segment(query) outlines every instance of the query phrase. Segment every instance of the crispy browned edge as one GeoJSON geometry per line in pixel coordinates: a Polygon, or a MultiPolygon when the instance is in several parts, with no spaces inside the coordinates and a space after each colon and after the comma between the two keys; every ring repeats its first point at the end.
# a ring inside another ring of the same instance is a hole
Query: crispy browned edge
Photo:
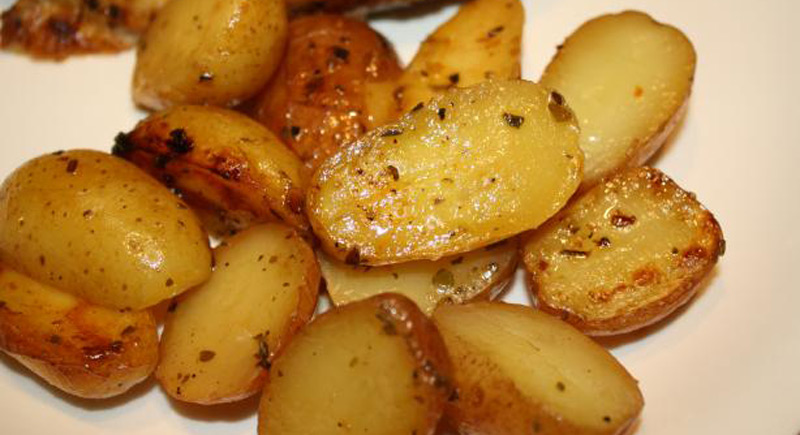
{"type": "MultiPolygon", "coordinates": [[[[694,218],[701,221],[705,232],[712,240],[711,246],[698,246],[690,248],[682,254],[686,261],[702,265],[693,274],[678,282],[676,287],[664,298],[622,315],[606,319],[586,319],[570,311],[553,307],[537,297],[539,285],[536,275],[539,265],[530,263],[533,259],[527,257],[524,250],[525,242],[521,246],[521,257],[526,270],[526,280],[528,289],[533,298],[536,307],[569,323],[588,335],[597,336],[624,334],[653,324],[663,319],[690,300],[697,292],[702,281],[715,266],[719,258],[724,252],[725,242],[721,228],[714,215],[694,199],[692,195],[687,195],[690,201],[696,202],[704,210],[694,218]]],[[[600,189],[610,183],[616,183],[630,174],[640,177],[644,177],[653,188],[678,192],[684,191],[673,180],[655,168],[641,167],[613,174],[607,177],[592,189],[600,189]]],[[[570,213],[571,204],[552,219],[556,219],[562,214],[570,213]]],[[[579,200],[579,196],[572,201],[579,200]]]]}
{"type": "MultiPolygon", "coordinates": [[[[269,355],[266,363],[267,367],[279,356],[285,347],[291,340],[310,320],[314,314],[318,300],[321,278],[321,272],[313,250],[295,229],[287,228],[291,233],[291,238],[298,238],[305,256],[309,261],[305,262],[306,270],[304,274],[306,284],[299,294],[297,307],[282,331],[278,335],[278,340],[276,344],[269,348],[269,355]]],[[[191,401],[195,403],[209,405],[240,401],[260,392],[267,381],[269,376],[269,369],[259,364],[261,368],[259,375],[240,395],[236,396],[205,401],[191,401]]],[[[164,334],[168,333],[171,315],[178,307],[181,302],[192,295],[191,291],[178,296],[170,305],[165,319],[164,334]]],[[[162,379],[156,371],[156,377],[166,393],[175,400],[188,401],[166,385],[170,380],[162,379]]],[[[163,339],[159,348],[160,352],[165,352],[163,339]]]]}

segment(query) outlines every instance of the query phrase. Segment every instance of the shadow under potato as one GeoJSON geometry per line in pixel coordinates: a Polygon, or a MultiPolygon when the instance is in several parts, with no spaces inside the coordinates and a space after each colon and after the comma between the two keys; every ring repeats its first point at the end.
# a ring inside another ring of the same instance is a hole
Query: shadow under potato
{"type": "MultiPolygon", "coordinates": [[[[169,398],[169,402],[172,409],[182,416],[194,420],[211,422],[218,421],[223,421],[230,422],[248,419],[257,413],[261,395],[259,392],[252,396],[243,400],[235,402],[211,405],[204,405],[182,402],[169,398]]],[[[161,394],[166,394],[162,390],[161,394]]]]}

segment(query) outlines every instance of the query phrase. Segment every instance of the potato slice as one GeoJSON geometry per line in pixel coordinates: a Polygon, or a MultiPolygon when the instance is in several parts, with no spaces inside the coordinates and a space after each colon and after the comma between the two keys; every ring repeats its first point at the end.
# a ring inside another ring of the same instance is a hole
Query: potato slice
{"type": "Polygon", "coordinates": [[[281,137],[309,167],[314,168],[341,146],[354,140],[376,126],[399,117],[399,112],[390,119],[384,119],[391,115],[371,113],[368,106],[368,84],[395,80],[402,73],[396,54],[389,43],[362,21],[337,15],[313,15],[291,20],[289,27],[289,44],[280,68],[269,85],[255,100],[254,117],[281,137]]]}
{"type": "Polygon", "coordinates": [[[378,265],[420,259],[432,260],[476,249],[536,227],[561,208],[579,185],[581,178],[582,154],[578,146],[578,131],[572,113],[561,97],[534,83],[521,81],[491,81],[466,89],[455,89],[407,115],[398,122],[374,130],[358,141],[347,146],[324,163],[315,174],[308,193],[307,204],[310,220],[327,253],[350,264],[378,265]]]}
{"type": "Polygon", "coordinates": [[[152,115],[138,124],[132,132],[117,137],[113,153],[129,160],[163,182],[169,187],[177,189],[188,203],[206,218],[216,222],[209,225],[212,229],[242,229],[253,223],[279,220],[303,230],[309,226],[303,210],[305,183],[303,164],[265,127],[237,112],[220,108],[197,106],[179,106],[152,115]]]}
{"type": "Polygon", "coordinates": [[[233,106],[253,96],[260,91],[277,68],[284,51],[287,35],[287,16],[285,0],[262,0],[258,1],[240,0],[171,0],[160,11],[139,44],[132,88],[134,102],[148,109],[157,110],[180,104],[207,104],[223,106],[233,106]]]}
{"type": "Polygon", "coordinates": [[[328,293],[333,303],[338,306],[379,294],[389,292],[402,294],[412,299],[426,315],[430,315],[437,306],[444,303],[463,303],[475,299],[492,299],[500,294],[508,285],[517,266],[518,254],[518,244],[516,239],[509,239],[465,254],[448,257],[435,261],[424,260],[376,267],[347,265],[322,254],[318,257],[328,293]]]}
{"type": "Polygon", "coordinates": [[[433,318],[443,337],[454,364],[454,380],[458,393],[458,400],[448,402],[445,413],[447,421],[461,433],[503,434],[619,434],[629,427],[641,412],[643,400],[635,379],[603,348],[567,324],[528,307],[495,302],[479,302],[474,304],[442,306],[434,314],[433,318]]]}
{"type": "Polygon", "coordinates": [[[271,377],[264,391],[259,410],[259,435],[356,433],[361,434],[433,434],[441,415],[446,400],[452,392],[449,381],[450,363],[439,333],[430,321],[411,300],[397,294],[384,294],[333,309],[322,315],[301,331],[276,360],[271,369],[271,377]]]}
{"type": "Polygon", "coordinates": [[[724,250],[724,239],[719,225],[712,214],[699,203],[692,194],[684,191],[665,175],[653,168],[634,168],[618,174],[589,190],[544,226],[534,232],[523,248],[525,266],[529,276],[529,287],[541,309],[559,316],[590,335],[603,335],[627,332],[658,321],[686,302],[696,293],[697,285],[712,268],[724,250]]]}
{"type": "Polygon", "coordinates": [[[564,95],[578,117],[581,129],[581,145],[586,157],[582,190],[590,187],[614,171],[643,164],[658,150],[673,130],[685,111],[692,85],[696,62],[696,55],[692,44],[682,32],[674,27],[656,22],[649,16],[641,12],[628,11],[615,15],[605,15],[585,23],[566,40],[546,69],[540,82],[564,95]]]}
{"type": "Polygon", "coordinates": [[[405,112],[452,87],[468,87],[489,79],[519,79],[521,71],[521,42],[525,13],[520,0],[473,0],[462,5],[456,15],[427,37],[400,79],[394,95],[398,102],[401,113],[405,112]]]}
{"type": "Polygon", "coordinates": [[[158,338],[154,317],[147,311],[122,311],[91,305],[67,293],[39,283],[0,264],[0,348],[56,388],[73,395],[85,398],[105,398],[121,394],[148,377],[155,367],[158,359],[158,338]]]}
{"type": "Polygon", "coordinates": [[[240,400],[259,392],[266,378],[272,360],[292,337],[313,315],[319,289],[320,275],[313,251],[292,228],[273,223],[253,227],[234,236],[215,250],[216,268],[210,281],[180,298],[171,305],[166,320],[161,343],[161,357],[156,375],[164,390],[172,397],[178,400],[203,404],[211,404],[240,400]]]}
{"type": "Polygon", "coordinates": [[[211,273],[211,254],[207,237],[198,220],[185,203],[145,173],[122,159],[98,151],[76,150],[45,155],[27,162],[8,177],[0,188],[0,261],[38,281],[72,293],[94,304],[124,309],[139,309],[157,304],[207,280],[211,273]]]}

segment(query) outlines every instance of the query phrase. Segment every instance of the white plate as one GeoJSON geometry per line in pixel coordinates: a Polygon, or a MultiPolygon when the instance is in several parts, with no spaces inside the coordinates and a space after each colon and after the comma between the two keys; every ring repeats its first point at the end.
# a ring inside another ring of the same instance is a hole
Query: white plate
{"type": "MultiPolygon", "coordinates": [[[[560,41],[586,19],[604,13],[635,7],[682,29],[694,43],[700,58],[690,109],[683,126],[655,164],[697,195],[721,221],[728,244],[727,253],[699,296],[683,310],[643,334],[613,343],[612,351],[639,380],[647,402],[637,434],[798,434],[800,430],[800,276],[793,268],[800,265],[800,208],[797,197],[800,184],[799,90],[795,83],[800,77],[799,1],[709,0],[658,1],[526,0],[527,22],[524,46],[524,77],[536,80],[560,41]]],[[[20,56],[1,53],[0,64],[0,176],[4,176],[30,157],[60,149],[93,148],[108,150],[117,131],[128,130],[144,115],[130,104],[129,84],[134,55],[84,57],[57,64],[34,62],[20,56]]],[[[0,359],[0,433],[9,435],[57,432],[64,435],[115,434],[255,434],[255,402],[202,409],[169,401],[152,381],[119,398],[99,403],[68,398],[40,382],[5,356],[0,359]]],[[[427,16],[407,20],[384,18],[373,23],[393,41],[402,57],[409,60],[421,38],[455,11],[452,6],[427,16]]],[[[519,278],[508,300],[528,303],[519,278]]],[[[0,0],[0,7],[8,7],[12,0],[0,0]]]]}

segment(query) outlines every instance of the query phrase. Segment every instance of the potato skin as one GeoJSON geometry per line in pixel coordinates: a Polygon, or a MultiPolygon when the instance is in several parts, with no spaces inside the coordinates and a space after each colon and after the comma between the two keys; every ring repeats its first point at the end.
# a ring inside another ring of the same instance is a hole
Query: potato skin
{"type": "Polygon", "coordinates": [[[336,15],[311,15],[292,20],[289,25],[289,40],[285,56],[278,71],[268,86],[255,100],[254,117],[273,131],[312,169],[343,145],[350,142],[387,120],[387,115],[371,113],[368,104],[368,83],[396,80],[401,71],[396,54],[388,41],[362,21],[336,15]]]}
{"type": "Polygon", "coordinates": [[[133,165],[111,155],[95,151],[77,150],[45,155],[29,161],[12,173],[0,188],[0,261],[41,282],[74,294],[94,304],[118,308],[139,309],[150,306],[203,282],[210,276],[211,255],[207,237],[198,220],[185,203],[133,165]]]}
{"type": "Polygon", "coordinates": [[[148,377],[155,367],[158,359],[158,340],[155,320],[149,311],[119,311],[89,304],[71,295],[39,283],[0,264],[0,348],[53,386],[78,397],[99,399],[121,394],[148,377]]]}
{"type": "Polygon", "coordinates": [[[159,13],[139,44],[133,82],[133,100],[142,107],[157,110],[180,104],[207,104],[221,106],[233,106],[255,95],[269,79],[278,66],[285,46],[287,33],[287,11],[283,0],[229,0],[171,0],[159,13]]]}

